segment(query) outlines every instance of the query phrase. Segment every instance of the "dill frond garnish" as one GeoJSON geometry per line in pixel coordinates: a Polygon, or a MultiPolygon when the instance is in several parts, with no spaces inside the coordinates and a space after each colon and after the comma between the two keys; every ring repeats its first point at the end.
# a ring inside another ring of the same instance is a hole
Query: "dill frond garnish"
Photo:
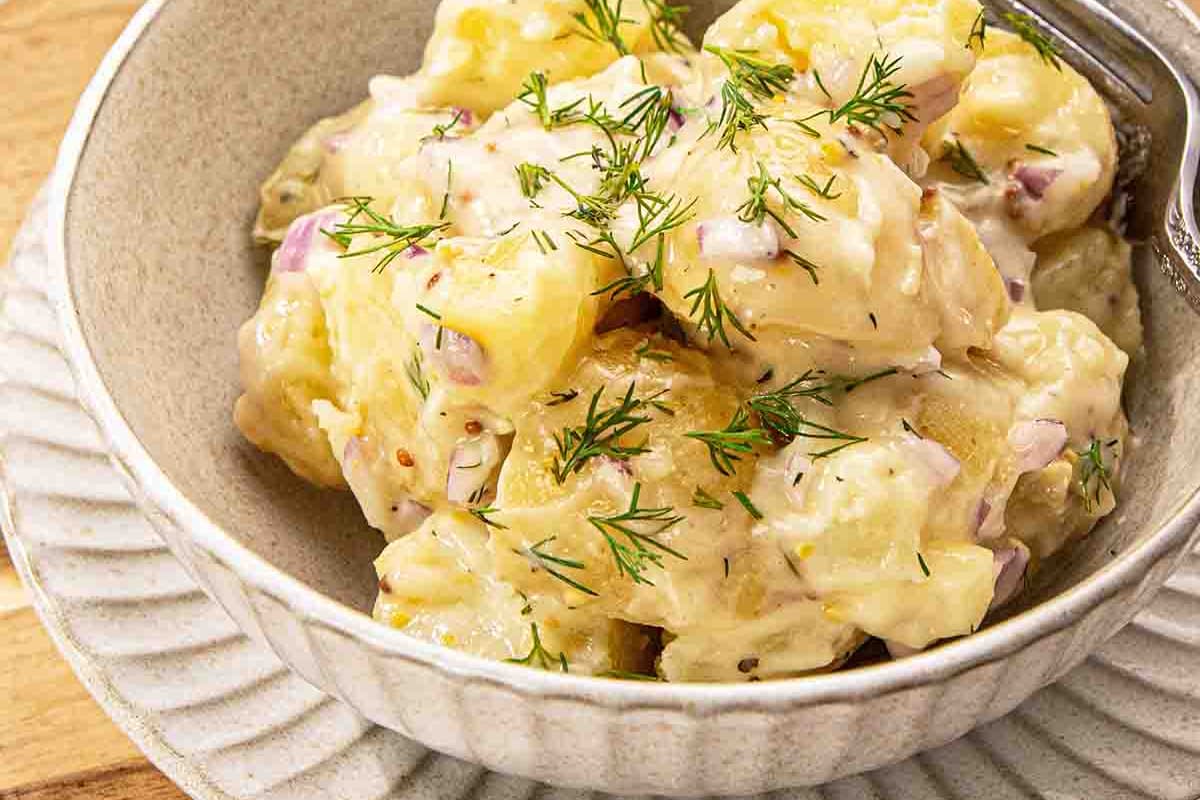
{"type": "Polygon", "coordinates": [[[420,350],[416,350],[410,360],[405,366],[406,375],[414,389],[420,394],[423,400],[427,400],[431,389],[430,384],[423,371],[422,356],[420,350]]]}
{"type": "Polygon", "coordinates": [[[683,18],[690,11],[690,7],[683,5],[675,6],[664,0],[642,0],[650,16],[650,28],[653,41],[660,50],[680,54],[685,52],[687,41],[682,32],[683,18]]]}
{"type": "Polygon", "coordinates": [[[1003,18],[1013,30],[1020,37],[1034,49],[1043,62],[1061,72],[1062,66],[1060,61],[1061,53],[1056,43],[1041,31],[1030,17],[1022,14],[1009,12],[1004,14],[1003,18]]]}
{"type": "Polygon", "coordinates": [[[651,401],[657,399],[663,391],[645,399],[634,397],[636,384],[631,382],[624,396],[613,406],[602,411],[598,408],[605,387],[598,388],[591,399],[585,420],[581,425],[567,427],[560,433],[553,434],[558,451],[553,462],[553,473],[558,484],[564,483],[569,475],[579,472],[590,459],[604,455],[624,462],[649,450],[643,445],[626,445],[619,442],[622,437],[640,426],[651,421],[651,417],[642,414],[651,401]]]}
{"type": "Polygon", "coordinates": [[[417,302],[415,306],[418,310],[437,321],[441,321],[443,316],[439,313],[417,302]]]}
{"type": "Polygon", "coordinates": [[[556,656],[547,651],[542,643],[537,624],[531,622],[532,646],[530,651],[524,658],[513,658],[505,659],[506,662],[539,668],[548,671],[552,671],[557,667],[564,673],[569,672],[569,665],[564,653],[560,653],[556,656]]]}
{"type": "MultiPolygon", "coordinates": [[[[661,195],[643,191],[635,196],[635,207],[639,223],[632,240],[629,250],[634,251],[655,237],[664,235],[690,221],[695,215],[695,209],[698,199],[694,198],[686,202],[675,194],[661,195]]],[[[661,289],[660,284],[655,285],[661,289]]]]}
{"type": "Polygon", "coordinates": [[[621,24],[631,24],[635,21],[621,16],[624,0],[616,0],[615,4],[602,0],[584,0],[587,12],[576,12],[571,15],[579,26],[575,33],[592,41],[611,44],[620,56],[630,55],[631,51],[619,31],[621,24]]]}
{"type": "Polygon", "coordinates": [[[931,572],[922,554],[918,550],[917,555],[917,559],[920,567],[925,577],[927,578],[931,576],[931,572]]]}
{"type": "Polygon", "coordinates": [[[827,115],[831,124],[844,120],[850,124],[862,125],[883,134],[885,129],[899,136],[905,123],[918,120],[910,109],[910,100],[914,97],[905,84],[896,84],[892,79],[900,69],[901,57],[892,58],[885,54],[872,54],[861,75],[853,95],[839,107],[831,110],[817,112],[807,117],[804,121],[827,115]]]}
{"type": "Polygon", "coordinates": [[[689,311],[689,317],[695,317],[698,311],[700,315],[697,327],[707,335],[710,343],[715,339],[719,339],[727,348],[733,349],[726,328],[726,322],[733,326],[736,331],[751,341],[757,341],[755,337],[746,329],[737,316],[726,304],[721,297],[714,271],[710,268],[706,282],[684,294],[684,300],[692,299],[693,303],[689,311]]]}
{"type": "Polygon", "coordinates": [[[817,274],[818,266],[812,261],[789,249],[781,251],[792,260],[794,264],[805,270],[809,275],[814,285],[819,285],[819,278],[817,274]]]}
{"type": "Polygon", "coordinates": [[[545,130],[552,130],[556,127],[572,124],[583,120],[583,115],[578,109],[585,100],[580,98],[564,106],[554,109],[550,108],[547,95],[548,81],[544,73],[535,71],[530,73],[522,84],[521,90],[516,99],[525,104],[539,119],[545,130]]]}
{"type": "Polygon", "coordinates": [[[1054,151],[1042,146],[1030,143],[1025,144],[1025,149],[1029,151],[1053,157],[1057,157],[1059,155],[1054,151]]]}
{"type": "Polygon", "coordinates": [[[655,350],[651,348],[651,344],[649,340],[645,340],[635,348],[634,353],[638,358],[664,363],[673,361],[673,357],[669,352],[655,350]]]}
{"type": "Polygon", "coordinates": [[[547,406],[556,406],[565,404],[575,399],[580,395],[577,389],[569,389],[563,392],[553,391],[550,394],[554,399],[546,403],[547,406]]]}
{"type": "Polygon", "coordinates": [[[844,389],[844,379],[828,376],[810,370],[778,390],[753,396],[747,403],[747,407],[757,415],[760,423],[766,431],[776,438],[788,441],[798,438],[837,442],[831,447],[819,452],[808,454],[813,458],[827,457],[851,445],[867,441],[862,437],[854,436],[811,421],[796,409],[793,400],[807,398],[827,406],[834,405],[830,393],[844,389]]]}
{"type": "Polygon", "coordinates": [[[815,195],[824,199],[831,200],[836,200],[842,196],[840,192],[833,194],[832,189],[837,176],[831,174],[825,184],[820,184],[808,174],[796,176],[796,180],[815,195]]]}
{"type": "Polygon", "coordinates": [[[441,141],[445,139],[447,133],[454,129],[466,113],[463,109],[458,109],[451,120],[447,123],[436,124],[429,136],[425,137],[425,140],[435,139],[441,141]]]}
{"type": "Polygon", "coordinates": [[[1114,492],[1111,483],[1112,471],[1105,461],[1103,447],[1114,449],[1119,442],[1115,440],[1104,442],[1098,439],[1094,439],[1087,450],[1077,453],[1080,457],[1080,489],[1084,502],[1085,510],[1090,513],[1103,500],[1103,491],[1114,492]]]}
{"type": "Polygon", "coordinates": [[[488,526],[500,530],[507,530],[507,526],[492,520],[488,515],[496,513],[500,510],[489,506],[484,508],[477,508],[469,509],[469,514],[488,526]]]}
{"type": "Polygon", "coordinates": [[[810,206],[791,195],[783,186],[780,178],[772,176],[763,162],[757,161],[758,174],[747,179],[749,197],[736,211],[740,220],[747,223],[760,224],[769,216],[778,223],[790,237],[796,238],[797,234],[781,213],[772,208],[769,202],[772,189],[778,197],[783,207],[784,212],[798,212],[813,221],[825,221],[825,217],[817,212],[810,206]]]}
{"type": "Polygon", "coordinates": [[[958,138],[954,138],[953,142],[945,142],[942,158],[949,163],[950,167],[957,173],[969,179],[985,184],[991,184],[986,173],[971,153],[958,138]]]}
{"type": "Polygon", "coordinates": [[[424,243],[437,233],[450,226],[447,222],[409,226],[398,225],[392,219],[373,210],[369,205],[374,198],[361,196],[346,198],[341,201],[351,213],[345,221],[336,223],[333,231],[321,229],[321,233],[348,250],[338,258],[348,258],[380,252],[384,253],[372,271],[376,273],[382,273],[392,261],[410,248],[424,243]],[[387,240],[358,250],[348,251],[354,237],[363,234],[382,236],[387,240]]]}
{"type": "Polygon", "coordinates": [[[719,118],[709,125],[705,135],[720,131],[717,149],[728,147],[736,153],[736,139],[739,134],[760,127],[766,129],[766,117],[757,110],[754,100],[769,101],[777,94],[786,92],[795,76],[795,70],[789,65],[772,63],[755,57],[749,52],[706,45],[705,50],[721,59],[729,74],[721,88],[722,108],[719,118]]]}
{"type": "Polygon", "coordinates": [[[541,569],[554,578],[589,596],[598,597],[598,593],[589,587],[563,573],[560,569],[582,570],[587,568],[584,563],[576,560],[554,555],[545,551],[543,547],[555,541],[557,537],[551,536],[521,551],[513,551],[523,556],[536,568],[541,569]]]}
{"type": "Polygon", "coordinates": [[[530,236],[543,255],[548,255],[550,252],[558,250],[558,246],[545,230],[539,231],[535,230],[530,232],[530,236]]]}
{"type": "Polygon", "coordinates": [[[985,10],[981,8],[972,25],[967,41],[967,48],[971,48],[972,42],[977,42],[980,49],[985,48],[987,29],[988,25],[985,14],[985,10]]]}
{"type": "Polygon", "coordinates": [[[515,168],[522,195],[527,198],[533,200],[544,187],[549,178],[549,170],[539,165],[527,162],[519,164],[515,168]]]}
{"type": "Polygon", "coordinates": [[[635,483],[628,509],[620,514],[608,516],[588,516],[589,523],[605,538],[620,574],[626,575],[635,583],[649,585],[654,584],[642,574],[648,566],[661,567],[664,553],[686,561],[686,556],[655,538],[685,518],[674,514],[673,507],[653,508],[639,508],[641,484],[635,483]]]}
{"type": "Polygon", "coordinates": [[[842,384],[842,390],[848,394],[860,387],[876,380],[895,375],[899,373],[899,368],[892,367],[877,372],[861,378],[838,377],[842,384]]]}
{"type": "Polygon", "coordinates": [[[445,220],[448,212],[451,195],[451,191],[453,176],[453,160],[447,161],[447,169],[446,188],[439,215],[439,220],[445,220]]]}
{"type": "Polygon", "coordinates": [[[701,487],[697,487],[693,493],[692,502],[694,506],[714,510],[722,510],[725,504],[718,500],[701,487]]]}
{"type": "Polygon", "coordinates": [[[695,431],[686,433],[685,436],[701,442],[707,447],[710,459],[714,467],[723,475],[732,476],[736,471],[735,462],[740,461],[742,456],[754,453],[754,445],[771,445],[771,440],[765,431],[751,426],[749,415],[745,409],[739,406],[726,428],[720,431],[695,431]]]}
{"type": "Polygon", "coordinates": [[[754,504],[746,493],[742,491],[733,491],[732,494],[752,518],[756,520],[761,520],[765,517],[754,504]]]}

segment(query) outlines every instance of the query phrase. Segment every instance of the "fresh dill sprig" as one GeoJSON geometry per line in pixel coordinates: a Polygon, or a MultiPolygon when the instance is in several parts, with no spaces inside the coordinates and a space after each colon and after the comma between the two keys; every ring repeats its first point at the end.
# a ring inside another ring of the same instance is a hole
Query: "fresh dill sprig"
{"type": "Polygon", "coordinates": [[[429,396],[431,388],[428,380],[424,374],[422,362],[422,356],[420,350],[415,350],[411,359],[405,366],[405,372],[412,386],[421,396],[423,400],[427,400],[429,396]]]}
{"type": "Polygon", "coordinates": [[[931,576],[931,572],[922,554],[918,550],[917,555],[917,559],[920,567],[925,577],[927,578],[931,576]]]}
{"type": "Polygon", "coordinates": [[[530,73],[523,83],[517,99],[525,104],[539,119],[543,127],[548,131],[558,127],[581,121],[584,117],[578,108],[583,102],[583,97],[557,109],[550,109],[547,95],[548,81],[544,73],[535,71],[530,73]]]}
{"type": "Polygon", "coordinates": [[[553,473],[557,482],[562,485],[571,474],[579,472],[590,459],[604,455],[624,462],[649,450],[643,445],[626,445],[619,442],[622,437],[640,426],[651,421],[651,417],[642,414],[651,401],[658,398],[663,392],[644,399],[634,397],[636,384],[631,382],[625,394],[614,406],[601,410],[599,406],[605,387],[598,388],[591,399],[585,420],[580,426],[566,426],[561,433],[554,434],[557,452],[553,462],[553,473]]]}
{"type": "Polygon", "coordinates": [[[1025,149],[1029,151],[1053,157],[1057,157],[1058,153],[1046,147],[1030,143],[1025,143],[1025,149]]]}
{"type": "Polygon", "coordinates": [[[489,515],[497,512],[500,510],[490,506],[482,508],[475,508],[469,509],[469,514],[488,526],[500,530],[507,530],[507,526],[490,519],[489,515]]]}
{"type": "Polygon", "coordinates": [[[415,307],[420,311],[434,320],[439,322],[443,319],[441,314],[419,303],[415,303],[415,307]]]}
{"type": "Polygon", "coordinates": [[[650,340],[645,340],[635,348],[634,353],[639,358],[663,363],[670,362],[674,360],[672,355],[667,352],[652,349],[650,340]]]}
{"type": "MultiPolygon", "coordinates": [[[[628,251],[632,252],[655,237],[663,236],[691,220],[695,215],[695,207],[699,199],[693,198],[686,203],[682,197],[671,194],[665,196],[643,191],[634,196],[638,225],[628,251]]],[[[655,287],[661,289],[661,283],[657,282],[655,287]]]]}
{"type": "Polygon", "coordinates": [[[570,402],[579,396],[578,390],[572,388],[565,391],[552,391],[550,394],[554,399],[546,403],[548,407],[563,405],[570,402]]]}
{"type": "Polygon", "coordinates": [[[848,123],[865,126],[883,134],[885,129],[900,135],[904,123],[918,120],[909,107],[913,96],[905,84],[897,84],[892,79],[900,69],[901,57],[890,57],[886,54],[872,54],[862,73],[853,95],[840,106],[832,110],[816,112],[804,121],[827,114],[831,124],[844,120],[848,123]]]}
{"type": "Polygon", "coordinates": [[[985,184],[991,184],[986,173],[971,153],[958,138],[954,138],[952,142],[945,142],[942,157],[956,173],[972,180],[985,184]]]}
{"type": "Polygon", "coordinates": [[[547,255],[553,251],[557,251],[558,247],[556,243],[545,230],[534,230],[529,233],[532,239],[543,255],[547,255]]]}
{"type": "Polygon", "coordinates": [[[807,398],[827,406],[833,405],[831,393],[842,388],[844,379],[826,376],[822,373],[810,370],[778,390],[753,396],[747,403],[747,407],[756,414],[763,428],[778,439],[788,440],[803,438],[838,442],[830,448],[810,456],[816,458],[829,456],[853,444],[864,442],[865,438],[851,435],[811,421],[796,409],[793,400],[807,398]]]}
{"type": "Polygon", "coordinates": [[[544,187],[549,178],[549,170],[539,165],[527,162],[516,165],[515,170],[517,175],[521,193],[524,197],[533,200],[544,187]]]}
{"type": "Polygon", "coordinates": [[[796,176],[796,180],[815,195],[824,199],[831,200],[836,200],[842,196],[841,192],[833,193],[832,189],[838,175],[830,175],[826,183],[822,185],[808,174],[804,174],[796,176]]]}
{"type": "Polygon", "coordinates": [[[439,215],[439,220],[445,220],[448,212],[451,195],[451,191],[453,176],[453,160],[448,160],[447,165],[446,188],[439,215]]]}
{"type": "Polygon", "coordinates": [[[348,251],[338,257],[347,258],[381,252],[385,253],[371,271],[377,273],[383,272],[392,261],[410,248],[421,244],[449,226],[448,222],[407,226],[398,225],[392,219],[373,210],[370,205],[372,197],[349,197],[341,201],[351,212],[345,221],[336,223],[333,231],[321,229],[322,233],[348,251]],[[353,237],[366,234],[384,237],[385,241],[357,250],[349,251],[353,237]]]}
{"type": "Polygon", "coordinates": [[[985,14],[985,10],[981,8],[972,25],[967,41],[967,49],[971,47],[972,42],[977,42],[981,50],[985,47],[987,30],[988,25],[985,14]]]}
{"type": "Polygon", "coordinates": [[[547,170],[546,175],[549,179],[565,190],[576,201],[576,208],[565,214],[596,228],[605,228],[616,212],[616,205],[611,198],[595,194],[584,194],[574,189],[553,171],[547,170]]]}
{"type": "Polygon", "coordinates": [[[761,520],[765,517],[754,504],[746,493],[740,490],[738,491],[733,491],[732,494],[752,518],[756,520],[761,520]]]}
{"type": "Polygon", "coordinates": [[[710,459],[714,467],[723,475],[730,476],[736,473],[735,462],[740,461],[742,456],[752,454],[756,445],[768,445],[772,442],[765,431],[751,426],[749,414],[740,405],[735,412],[729,424],[722,431],[695,431],[686,433],[685,436],[701,442],[707,447],[710,459]]]}
{"type": "Polygon", "coordinates": [[[701,487],[697,487],[693,493],[692,502],[694,506],[714,510],[722,510],[725,504],[718,500],[701,487]]]}
{"type": "Polygon", "coordinates": [[[620,56],[628,56],[631,52],[619,31],[621,24],[631,24],[635,21],[621,16],[624,0],[616,0],[615,4],[602,0],[584,0],[587,12],[576,12],[571,15],[578,24],[577,34],[595,42],[611,44],[620,56]]]}
{"type": "Polygon", "coordinates": [[[664,0],[642,0],[650,16],[650,28],[653,41],[660,50],[681,54],[686,51],[687,40],[682,31],[683,19],[691,7],[682,5],[676,6],[664,0]]]}
{"type": "Polygon", "coordinates": [[[505,659],[506,662],[539,668],[548,671],[552,671],[557,667],[564,673],[569,672],[569,665],[565,654],[561,652],[556,656],[545,649],[541,640],[537,624],[531,622],[532,646],[530,651],[524,658],[513,658],[505,659]]]}
{"type": "Polygon", "coordinates": [[[754,100],[769,101],[778,94],[785,93],[795,77],[795,71],[790,65],[773,63],[757,58],[751,52],[706,45],[705,50],[717,56],[725,66],[729,74],[721,88],[722,108],[717,121],[710,123],[705,135],[719,131],[718,150],[727,147],[736,152],[736,139],[739,134],[760,127],[766,129],[766,117],[757,110],[754,100]]]}
{"type": "Polygon", "coordinates": [[[1062,66],[1060,61],[1061,53],[1056,43],[1041,31],[1030,16],[1010,12],[1004,14],[1003,18],[1013,30],[1020,37],[1034,49],[1043,62],[1061,72],[1062,66]]]}
{"type": "Polygon", "coordinates": [[[1107,446],[1110,450],[1118,444],[1118,440],[1103,441],[1094,438],[1087,450],[1079,452],[1080,460],[1080,489],[1084,502],[1085,511],[1091,512],[1102,502],[1104,489],[1113,493],[1111,481],[1112,471],[1105,461],[1103,448],[1107,446]]]}
{"type": "Polygon", "coordinates": [[[884,369],[861,378],[853,378],[842,376],[838,376],[838,380],[842,383],[842,391],[848,394],[862,386],[877,380],[895,375],[899,373],[899,369],[895,367],[884,369]]]}
{"type": "Polygon", "coordinates": [[[777,195],[785,212],[798,212],[813,221],[824,221],[826,218],[804,202],[798,200],[785,189],[780,178],[772,176],[763,162],[757,161],[758,174],[747,178],[749,197],[736,211],[740,220],[747,223],[760,224],[769,216],[778,223],[790,237],[797,238],[797,233],[785,219],[784,214],[771,207],[770,200],[771,190],[777,195]]]}
{"type": "Polygon", "coordinates": [[[717,56],[724,64],[730,75],[728,79],[760,100],[770,100],[778,94],[786,92],[795,77],[795,69],[789,65],[782,63],[774,63],[755,57],[754,51],[729,49],[711,45],[704,47],[705,51],[717,56]]]}
{"type": "Polygon", "coordinates": [[[527,558],[535,568],[541,569],[554,578],[589,596],[598,597],[598,592],[558,570],[562,569],[582,570],[587,568],[583,562],[554,555],[541,548],[555,541],[557,537],[551,536],[530,546],[522,551],[513,551],[527,558]]]}
{"type": "Polygon", "coordinates": [[[466,113],[464,109],[458,109],[452,119],[447,123],[436,124],[431,133],[425,140],[435,139],[441,141],[445,139],[447,133],[456,127],[466,113]]]}
{"type": "Polygon", "coordinates": [[[817,273],[818,265],[801,255],[790,249],[786,249],[781,252],[792,260],[794,264],[805,270],[809,275],[814,285],[819,285],[820,281],[817,273]]]}
{"type": "Polygon", "coordinates": [[[635,483],[628,509],[620,514],[608,516],[588,516],[588,521],[605,538],[620,574],[626,575],[636,584],[654,585],[642,573],[650,565],[661,567],[664,553],[686,561],[686,556],[655,538],[670,528],[683,521],[685,517],[674,515],[673,507],[653,508],[639,508],[641,484],[635,483]]]}
{"type": "Polygon", "coordinates": [[[726,322],[733,326],[736,331],[751,341],[757,341],[721,297],[714,271],[710,268],[706,282],[684,294],[684,300],[693,300],[688,317],[695,317],[699,311],[698,329],[707,335],[710,343],[718,337],[727,348],[733,349],[726,328],[726,322]]]}

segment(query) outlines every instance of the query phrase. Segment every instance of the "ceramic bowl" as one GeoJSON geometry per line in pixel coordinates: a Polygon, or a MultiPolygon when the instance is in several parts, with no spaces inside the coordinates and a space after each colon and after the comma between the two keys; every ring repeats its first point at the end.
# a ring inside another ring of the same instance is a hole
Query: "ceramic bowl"
{"type": "MultiPolygon", "coordinates": [[[[789,681],[739,685],[656,685],[567,676],[484,660],[412,639],[369,618],[375,583],[371,563],[382,545],[347,494],[318,492],[242,440],[230,421],[238,386],[235,332],[258,304],[267,258],[250,240],[257,185],[307,125],[360,99],[371,74],[412,72],[430,28],[435,2],[173,0],[148,2],[109,56],[84,98],[64,145],[51,197],[50,282],[82,399],[99,423],[136,498],[178,558],[247,631],[265,641],[302,676],[380,723],[444,752],[500,770],[563,785],[619,792],[682,795],[744,793],[815,783],[882,765],[944,743],[1005,712],[1077,663],[1142,608],[1194,540],[1200,513],[1200,415],[1188,408],[1200,394],[1200,322],[1143,251],[1138,267],[1147,324],[1147,351],[1131,371],[1127,405],[1141,445],[1132,452],[1119,512],[1064,558],[1008,617],[969,637],[906,660],[789,681]]],[[[1196,59],[1194,19],[1168,0],[1137,2],[1138,23],[1182,59],[1196,59]]],[[[692,3],[701,24],[728,3],[692,3]]],[[[1134,19],[1132,0],[1113,4],[1134,19]]]]}

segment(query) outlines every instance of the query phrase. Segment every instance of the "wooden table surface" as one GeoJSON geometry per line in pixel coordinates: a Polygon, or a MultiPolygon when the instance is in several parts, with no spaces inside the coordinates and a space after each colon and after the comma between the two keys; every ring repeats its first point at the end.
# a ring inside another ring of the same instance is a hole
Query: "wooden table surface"
{"type": "MultiPolygon", "coordinates": [[[[103,713],[75,677],[42,628],[0,544],[0,800],[119,800],[182,800],[186,797],[155,769],[103,713]]],[[[104,53],[139,5],[138,0],[0,0],[0,188],[0,259],[4,259],[27,206],[51,169],[57,147],[78,97],[104,53]]],[[[1188,0],[1199,9],[1200,0],[1188,0]]]]}

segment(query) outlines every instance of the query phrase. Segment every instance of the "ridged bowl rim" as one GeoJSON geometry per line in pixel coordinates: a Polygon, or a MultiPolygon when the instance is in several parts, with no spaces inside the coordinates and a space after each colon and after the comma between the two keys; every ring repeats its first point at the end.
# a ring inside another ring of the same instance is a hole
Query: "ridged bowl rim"
{"type": "MultiPolygon", "coordinates": [[[[150,0],[138,10],[105,58],[81,99],[64,138],[50,187],[48,234],[48,284],[71,367],[81,395],[80,400],[98,422],[118,470],[152,523],[161,530],[164,518],[251,585],[282,600],[293,613],[349,635],[381,655],[404,658],[433,668],[450,677],[487,681],[538,699],[585,699],[607,707],[677,710],[700,716],[733,710],[810,706],[880,696],[911,687],[937,683],[977,667],[1005,659],[1034,642],[1069,627],[1122,588],[1140,580],[1154,563],[1182,544],[1200,527],[1200,487],[1174,510],[1167,523],[1078,584],[1051,599],[977,633],[910,658],[833,673],[776,681],[740,684],[631,682],[546,672],[487,659],[415,639],[321,593],[256,554],[218,526],[178,490],[145,449],[117,407],[102,378],[80,324],[66,258],[66,226],[68,201],[94,122],[123,63],[169,0],[150,0]]],[[[1195,31],[1200,23],[1187,6],[1168,0],[1186,15],[1195,31]]],[[[189,555],[173,548],[185,562],[189,555]]]]}

